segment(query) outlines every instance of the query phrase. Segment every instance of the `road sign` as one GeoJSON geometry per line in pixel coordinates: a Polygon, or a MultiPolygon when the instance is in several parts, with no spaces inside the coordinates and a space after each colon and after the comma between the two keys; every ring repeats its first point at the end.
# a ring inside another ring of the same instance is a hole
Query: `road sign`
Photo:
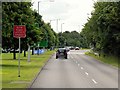
{"type": "Polygon", "coordinates": [[[18,38],[25,38],[26,36],[26,27],[23,25],[14,25],[14,27],[13,31],[14,29],[13,33],[13,37],[18,38]]]}
{"type": "Polygon", "coordinates": [[[15,38],[19,38],[19,51],[18,64],[18,77],[20,77],[20,48],[21,50],[20,43],[20,38],[25,38],[26,36],[26,27],[23,25],[14,25],[13,32],[13,37],[15,38]]]}
{"type": "Polygon", "coordinates": [[[39,46],[42,47],[47,47],[48,45],[48,41],[42,40],[43,41],[39,42],[39,46]]]}

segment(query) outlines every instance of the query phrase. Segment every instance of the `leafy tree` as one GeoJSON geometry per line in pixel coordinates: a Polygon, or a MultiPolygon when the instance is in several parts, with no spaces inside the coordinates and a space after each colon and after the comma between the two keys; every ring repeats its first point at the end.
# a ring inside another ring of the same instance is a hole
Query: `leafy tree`
{"type": "Polygon", "coordinates": [[[46,40],[50,40],[47,42],[49,43],[49,47],[51,47],[55,42],[57,46],[56,40],[58,43],[57,35],[50,26],[50,25],[45,23],[42,19],[42,16],[37,13],[35,9],[34,12],[31,8],[32,5],[31,2],[3,2],[2,5],[3,10],[2,11],[3,16],[2,19],[3,26],[2,29],[2,34],[3,42],[2,47],[6,49],[10,48],[14,48],[13,58],[16,59],[16,56],[15,49],[18,49],[18,39],[14,38],[13,37],[13,26],[16,25],[25,25],[26,27],[27,32],[26,34],[26,38],[22,38],[21,41],[21,46],[24,51],[24,55],[26,56],[25,51],[27,50],[28,46],[28,45],[32,45],[33,46],[34,44],[39,42],[44,39],[46,40]]]}
{"type": "Polygon", "coordinates": [[[120,46],[120,30],[119,32],[120,26],[120,19],[119,15],[120,15],[119,13],[120,9],[120,2],[96,2],[94,6],[95,10],[91,13],[92,15],[92,17],[88,19],[88,21],[85,25],[85,26],[82,31],[81,34],[82,35],[87,38],[87,43],[93,47],[94,47],[94,51],[98,51],[99,53],[103,53],[109,55],[114,54],[112,55],[119,56],[120,50],[119,52],[120,46]]]}

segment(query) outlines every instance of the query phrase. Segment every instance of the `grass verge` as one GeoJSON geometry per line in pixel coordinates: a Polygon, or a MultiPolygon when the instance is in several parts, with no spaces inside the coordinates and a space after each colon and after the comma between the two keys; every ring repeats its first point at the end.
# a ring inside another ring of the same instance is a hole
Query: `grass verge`
{"type": "MultiPolygon", "coordinates": [[[[21,77],[18,77],[18,59],[17,60],[13,60],[12,58],[12,54],[11,53],[3,54],[2,55],[2,73],[1,72],[0,74],[2,74],[2,84],[2,88],[25,88],[29,86],[32,81],[38,73],[43,66],[44,66],[46,62],[51,56],[54,52],[55,51],[48,51],[43,54],[39,55],[31,55],[31,61],[29,62],[27,62],[27,57],[23,57],[23,54],[19,55],[21,56],[21,77]]],[[[18,55],[16,56],[18,57],[18,55]]]]}
{"type": "Polygon", "coordinates": [[[105,57],[101,55],[100,57],[96,55],[95,54],[90,52],[86,52],[85,54],[91,56],[97,60],[101,61],[107,64],[114,66],[118,68],[119,67],[120,69],[120,63],[118,63],[118,61],[119,59],[113,56],[107,56],[105,57]]]}

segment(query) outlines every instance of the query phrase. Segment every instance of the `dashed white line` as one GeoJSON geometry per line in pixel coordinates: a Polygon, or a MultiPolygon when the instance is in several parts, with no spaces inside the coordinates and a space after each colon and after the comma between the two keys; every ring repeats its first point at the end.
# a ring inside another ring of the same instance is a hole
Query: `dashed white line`
{"type": "Polygon", "coordinates": [[[77,65],[80,66],[80,64],[77,65]]]}
{"type": "Polygon", "coordinates": [[[92,80],[96,85],[97,83],[93,78],[92,80]]]}
{"type": "Polygon", "coordinates": [[[83,67],[80,68],[83,69],[83,67]]]}
{"type": "Polygon", "coordinates": [[[85,73],[86,75],[90,75],[86,72],[85,73]]]}
{"type": "Polygon", "coordinates": [[[77,64],[77,61],[76,62],[77,64]]]}

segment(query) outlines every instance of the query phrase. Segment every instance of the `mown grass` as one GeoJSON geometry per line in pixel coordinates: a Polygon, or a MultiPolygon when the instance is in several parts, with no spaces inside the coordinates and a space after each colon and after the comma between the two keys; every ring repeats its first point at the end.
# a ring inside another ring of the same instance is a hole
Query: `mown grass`
{"type": "Polygon", "coordinates": [[[93,57],[97,60],[101,61],[107,64],[109,64],[118,68],[119,67],[120,69],[120,63],[118,61],[120,60],[116,57],[112,56],[106,56],[104,57],[103,55],[99,56],[95,55],[95,54],[90,52],[86,52],[85,54],[93,57]]]}
{"type": "MultiPolygon", "coordinates": [[[[20,67],[21,71],[21,77],[18,77],[18,59],[15,60],[11,59],[13,58],[13,56],[11,53],[3,54],[2,55],[2,73],[1,72],[0,74],[2,74],[2,84],[2,88],[27,88],[38,73],[42,67],[43,65],[44,67],[45,63],[50,57],[54,52],[55,51],[48,51],[43,54],[39,55],[31,55],[31,61],[29,62],[27,62],[27,57],[23,57],[23,54],[19,55],[21,56],[21,69],[20,67]]],[[[18,58],[18,54],[17,57],[18,58]]]]}

